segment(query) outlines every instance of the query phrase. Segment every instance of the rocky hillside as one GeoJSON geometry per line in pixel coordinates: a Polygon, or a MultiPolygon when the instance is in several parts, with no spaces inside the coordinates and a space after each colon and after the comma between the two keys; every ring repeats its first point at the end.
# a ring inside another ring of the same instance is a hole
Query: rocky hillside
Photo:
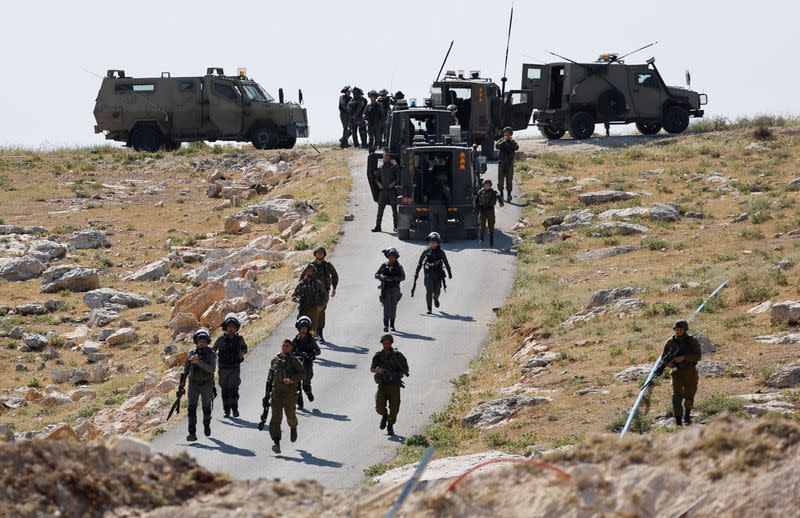
{"type": "Polygon", "coordinates": [[[295,268],[311,259],[310,248],[319,244],[335,246],[351,182],[344,152],[304,150],[273,152],[192,145],[173,153],[143,154],[117,148],[32,152],[17,150],[0,150],[0,346],[0,411],[3,433],[24,437],[71,434],[86,439],[118,433],[151,434],[163,431],[165,411],[177,385],[178,372],[191,346],[191,333],[200,325],[210,327],[215,337],[225,313],[236,312],[244,324],[242,332],[252,347],[289,313],[293,305],[287,297],[294,285],[295,268]]]}

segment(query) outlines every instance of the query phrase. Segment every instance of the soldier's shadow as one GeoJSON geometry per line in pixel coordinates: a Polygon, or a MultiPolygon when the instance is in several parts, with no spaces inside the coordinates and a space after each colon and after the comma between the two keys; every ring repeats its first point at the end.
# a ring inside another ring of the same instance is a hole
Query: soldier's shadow
{"type": "Polygon", "coordinates": [[[434,337],[412,333],[408,333],[403,331],[396,331],[392,333],[399,337],[414,340],[433,341],[437,340],[434,337]]]}
{"type": "Polygon", "coordinates": [[[252,450],[242,448],[238,448],[215,438],[208,439],[217,446],[211,446],[206,444],[194,442],[186,445],[189,447],[207,450],[217,450],[224,454],[248,457],[255,457],[256,453],[252,450]]]}
{"type": "Polygon", "coordinates": [[[389,435],[387,439],[388,441],[392,442],[396,442],[400,444],[404,444],[405,440],[405,436],[397,435],[389,435]]]}
{"type": "Polygon", "coordinates": [[[303,414],[312,417],[318,417],[342,422],[351,421],[347,415],[341,414],[336,414],[323,412],[316,408],[315,408],[310,411],[306,410],[303,411],[303,414]]]}
{"type": "Polygon", "coordinates": [[[328,349],[337,352],[349,353],[360,354],[367,354],[369,350],[367,347],[363,347],[359,346],[350,347],[340,346],[334,343],[325,340],[323,349],[328,349]]]}
{"type": "Polygon", "coordinates": [[[220,422],[228,426],[239,428],[256,429],[258,428],[258,423],[250,421],[245,420],[240,418],[229,418],[227,419],[219,419],[220,422]]]}
{"type": "Polygon", "coordinates": [[[452,320],[467,322],[475,322],[475,318],[469,315],[450,314],[444,311],[440,311],[437,316],[445,319],[452,320]]]}
{"type": "Polygon", "coordinates": [[[300,449],[296,451],[300,454],[300,458],[294,457],[290,457],[283,455],[277,455],[276,458],[293,462],[298,462],[317,466],[326,467],[339,468],[343,466],[343,463],[335,461],[319,458],[310,453],[305,450],[300,449]]]}
{"type": "Polygon", "coordinates": [[[340,368],[349,369],[354,369],[358,366],[355,364],[347,364],[334,361],[326,359],[327,358],[317,357],[316,361],[320,367],[340,368]]]}

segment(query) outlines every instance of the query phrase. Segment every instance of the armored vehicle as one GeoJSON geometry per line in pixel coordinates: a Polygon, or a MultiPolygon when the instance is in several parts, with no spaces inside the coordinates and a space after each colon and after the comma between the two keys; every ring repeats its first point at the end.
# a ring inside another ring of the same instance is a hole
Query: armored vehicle
{"type": "Polygon", "coordinates": [[[109,70],[101,85],[94,110],[96,122],[95,133],[105,132],[105,139],[122,142],[138,151],[155,151],[161,148],[169,150],[177,149],[181,142],[198,141],[249,141],[258,149],[293,148],[297,138],[308,138],[309,132],[306,109],[302,107],[302,91],[299,92],[299,103],[285,102],[281,88],[278,102],[240,68],[236,76],[226,76],[221,68],[208,68],[205,76],[173,77],[166,71],[160,77],[136,78],[127,76],[123,70],[109,70]]]}
{"type": "Polygon", "coordinates": [[[465,134],[465,139],[469,144],[478,143],[481,147],[483,154],[490,157],[494,156],[494,142],[502,136],[502,128],[509,126],[516,130],[527,129],[534,107],[534,101],[531,90],[524,89],[508,91],[503,97],[500,87],[488,78],[481,78],[479,71],[471,71],[468,77],[461,71],[456,72],[451,70],[446,72],[443,78],[434,82],[430,90],[430,98],[426,100],[426,104],[435,108],[456,107],[455,114],[465,134]]]}
{"type": "MultiPolygon", "coordinates": [[[[570,60],[546,64],[522,64],[522,87],[533,92],[534,119],[542,134],[549,139],[560,139],[567,130],[574,139],[586,139],[593,135],[596,123],[611,124],[635,123],[638,130],[643,134],[650,135],[658,133],[662,128],[669,133],[677,134],[686,130],[690,117],[703,117],[704,111],[701,107],[707,103],[707,96],[685,88],[667,86],[651,58],[644,64],[626,64],[615,54],[603,54],[596,63],[579,63],[570,60]]],[[[687,87],[689,82],[689,76],[687,71],[687,87]]]]}
{"type": "MultiPolygon", "coordinates": [[[[386,146],[393,158],[398,159],[404,146],[411,146],[415,141],[426,143],[433,139],[437,142],[442,142],[444,137],[451,134],[451,128],[458,125],[456,118],[450,110],[416,107],[405,109],[395,109],[390,112],[386,124],[386,146]]],[[[383,153],[377,153],[377,158],[381,157],[383,153]]]]}

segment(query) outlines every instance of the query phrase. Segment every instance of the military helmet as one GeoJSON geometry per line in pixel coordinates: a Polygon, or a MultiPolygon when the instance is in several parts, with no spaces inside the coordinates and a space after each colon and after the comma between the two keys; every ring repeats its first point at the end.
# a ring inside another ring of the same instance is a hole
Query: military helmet
{"type": "Polygon", "coordinates": [[[227,314],[226,313],[222,326],[224,329],[230,323],[232,323],[236,325],[237,329],[241,327],[241,323],[236,314],[236,313],[231,312],[227,314]]]}
{"type": "Polygon", "coordinates": [[[302,326],[306,326],[311,331],[312,323],[311,319],[307,316],[301,316],[296,322],[295,326],[298,331],[299,331],[302,326]]]}
{"type": "Polygon", "coordinates": [[[303,271],[304,276],[305,274],[309,269],[313,270],[316,275],[317,267],[314,263],[315,262],[311,262],[307,264],[303,271]]]}
{"type": "Polygon", "coordinates": [[[487,178],[483,180],[482,185],[484,185],[488,183],[491,187],[492,183],[492,180],[488,178],[487,178]]]}
{"type": "Polygon", "coordinates": [[[341,93],[346,93],[350,92],[351,88],[350,85],[346,85],[341,89],[341,93]]]}
{"type": "Polygon", "coordinates": [[[316,255],[318,252],[322,252],[324,256],[327,256],[327,252],[324,246],[319,246],[313,252],[316,257],[316,255]]]}
{"type": "Polygon", "coordinates": [[[356,86],[357,87],[353,87],[351,91],[355,95],[363,96],[363,90],[356,86]]]}
{"type": "Polygon", "coordinates": [[[402,91],[397,91],[394,96],[395,100],[404,99],[405,97],[402,91]]]}
{"type": "Polygon", "coordinates": [[[430,242],[431,241],[436,241],[437,243],[441,243],[441,237],[439,233],[437,232],[432,232],[427,236],[426,241],[430,242]]]}
{"type": "Polygon", "coordinates": [[[383,251],[384,256],[388,258],[389,256],[393,255],[397,258],[399,258],[399,254],[398,250],[394,247],[389,247],[391,248],[385,249],[383,251]]]}
{"type": "Polygon", "coordinates": [[[509,126],[505,126],[507,127],[503,128],[503,133],[508,132],[512,133],[513,135],[513,128],[509,126]]]}
{"type": "Polygon", "coordinates": [[[381,337],[380,342],[382,345],[386,340],[390,341],[392,344],[394,341],[394,339],[392,335],[390,334],[385,334],[381,337]]]}
{"type": "Polygon", "coordinates": [[[193,340],[196,345],[200,338],[205,338],[210,344],[211,340],[211,336],[207,328],[199,328],[194,332],[193,336],[193,340]]]}
{"type": "Polygon", "coordinates": [[[378,94],[376,90],[375,92],[374,88],[373,90],[370,90],[367,95],[371,97],[372,96],[376,96],[377,98],[378,94]]]}
{"type": "Polygon", "coordinates": [[[680,321],[676,321],[673,328],[679,328],[679,327],[684,329],[684,331],[688,331],[689,329],[689,325],[687,321],[683,320],[678,320],[680,321]]]}
{"type": "Polygon", "coordinates": [[[378,93],[378,95],[383,96],[387,96],[388,94],[388,90],[386,89],[381,89],[378,93]]]}

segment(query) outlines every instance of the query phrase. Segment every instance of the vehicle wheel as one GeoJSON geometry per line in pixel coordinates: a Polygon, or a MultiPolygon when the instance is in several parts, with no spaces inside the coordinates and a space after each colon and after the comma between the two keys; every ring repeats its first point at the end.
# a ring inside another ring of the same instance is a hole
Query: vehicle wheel
{"type": "Polygon", "coordinates": [[[163,137],[160,131],[155,128],[149,127],[139,127],[134,130],[131,136],[131,146],[137,151],[156,152],[163,146],[163,137]]]}
{"type": "Polygon", "coordinates": [[[678,106],[670,106],[665,109],[663,120],[663,127],[667,132],[672,134],[681,133],[686,130],[689,124],[689,113],[685,108],[678,106]]]}
{"type": "Polygon", "coordinates": [[[567,131],[563,128],[555,126],[541,126],[539,129],[540,133],[546,138],[550,140],[557,140],[562,138],[567,131]]]}
{"type": "Polygon", "coordinates": [[[254,129],[251,133],[251,141],[254,147],[259,150],[274,149],[278,147],[279,139],[277,131],[273,128],[269,127],[261,127],[254,129]]]}
{"type": "Polygon", "coordinates": [[[593,135],[595,127],[595,121],[591,114],[587,112],[577,112],[571,116],[568,126],[568,130],[573,139],[580,140],[587,139],[593,135]]]}
{"type": "Polygon", "coordinates": [[[175,141],[169,139],[165,141],[164,145],[164,149],[168,151],[174,151],[178,150],[181,146],[181,142],[175,141]]]}
{"type": "Polygon", "coordinates": [[[409,240],[410,238],[410,229],[397,229],[397,235],[398,239],[403,240],[409,240]]]}
{"type": "Polygon", "coordinates": [[[279,147],[282,149],[292,149],[296,144],[297,137],[287,137],[283,139],[282,139],[279,147]]]}
{"type": "Polygon", "coordinates": [[[476,240],[477,238],[477,229],[473,228],[469,228],[471,229],[465,229],[465,239],[470,240],[476,240]]]}
{"type": "Polygon", "coordinates": [[[649,120],[647,121],[640,121],[635,123],[636,126],[639,132],[644,135],[653,135],[658,133],[662,128],[661,122],[656,120],[649,120]]]}
{"type": "Polygon", "coordinates": [[[617,117],[624,113],[626,109],[626,101],[624,96],[619,90],[607,90],[600,95],[596,104],[598,112],[608,118],[612,118],[617,117]]]}

